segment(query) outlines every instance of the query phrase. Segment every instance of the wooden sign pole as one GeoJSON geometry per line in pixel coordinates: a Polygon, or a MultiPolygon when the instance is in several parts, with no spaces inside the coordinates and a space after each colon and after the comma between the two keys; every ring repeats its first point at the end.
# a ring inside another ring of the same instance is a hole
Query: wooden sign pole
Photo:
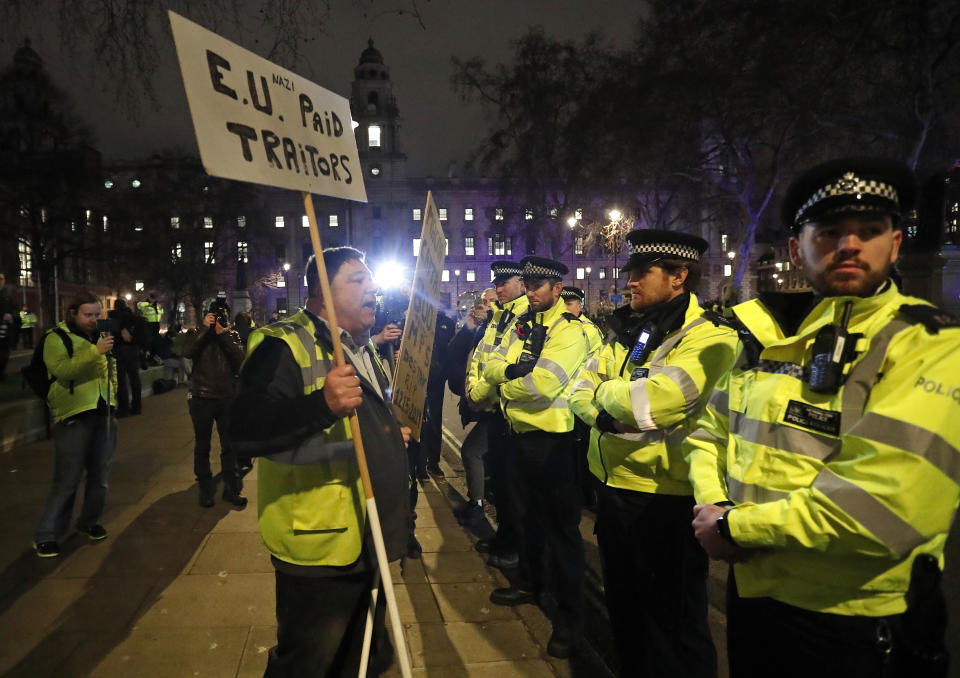
{"type": "MultiPolygon", "coordinates": [[[[399,661],[403,678],[411,678],[410,660],[404,638],[377,508],[363,446],[358,417],[355,411],[349,417],[352,438],[365,494],[369,522],[374,543],[382,586],[385,595],[399,661]]],[[[333,345],[335,366],[345,365],[345,361],[328,276],[323,257],[323,252],[311,194],[303,191],[304,206],[309,220],[310,234],[320,281],[321,289],[326,308],[333,345]]],[[[367,663],[362,659],[361,664],[367,663]]]]}

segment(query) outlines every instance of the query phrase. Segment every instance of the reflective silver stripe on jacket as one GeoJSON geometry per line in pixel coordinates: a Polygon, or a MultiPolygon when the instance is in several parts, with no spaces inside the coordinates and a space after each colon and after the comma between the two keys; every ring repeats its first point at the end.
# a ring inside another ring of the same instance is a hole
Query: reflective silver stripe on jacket
{"type": "MultiPolygon", "coordinates": [[[[682,328],[677,334],[665,340],[658,349],[651,362],[648,373],[650,377],[662,373],[677,384],[684,396],[688,408],[699,396],[700,390],[686,371],[677,366],[664,367],[664,361],[671,350],[676,347],[687,333],[697,326],[706,322],[706,318],[701,316],[695,319],[682,328]],[[691,400],[687,397],[695,391],[696,395],[691,400]]],[[[642,430],[658,428],[652,416],[652,410],[646,390],[646,377],[631,382],[630,390],[631,406],[638,428],[642,430]]]]}
{"type": "Polygon", "coordinates": [[[592,357],[587,360],[583,364],[582,368],[593,372],[598,372],[599,368],[599,358],[595,357],[592,357]]]}
{"type": "Polygon", "coordinates": [[[725,415],[729,412],[729,395],[724,389],[714,389],[706,404],[718,412],[725,415]]]}
{"type": "Polygon", "coordinates": [[[316,342],[315,338],[304,326],[294,323],[282,323],[286,332],[292,329],[300,341],[311,362],[310,366],[306,367],[301,367],[301,371],[304,385],[315,387],[318,379],[327,375],[331,366],[328,361],[322,362],[316,357],[316,342]]]}
{"type": "Polygon", "coordinates": [[[744,483],[734,478],[728,476],[726,480],[729,498],[738,504],[746,502],[760,503],[764,503],[776,501],[783,499],[789,496],[788,492],[774,490],[748,483],[744,483]]]}
{"type": "Polygon", "coordinates": [[[732,410],[729,414],[729,433],[738,435],[742,440],[756,444],[826,461],[840,450],[840,439],[792,427],[784,424],[753,419],[732,410]]]}
{"type": "Polygon", "coordinates": [[[862,359],[851,369],[843,389],[841,411],[841,435],[850,430],[862,418],[871,390],[875,384],[890,342],[897,333],[912,326],[910,322],[900,319],[894,319],[871,338],[870,345],[862,359]]]}
{"type": "Polygon", "coordinates": [[[869,531],[878,539],[901,558],[916,547],[926,542],[927,538],[866,490],[836,474],[827,468],[823,468],[813,483],[813,488],[820,492],[869,531]]]}
{"type": "Polygon", "coordinates": [[[960,451],[938,434],[925,428],[875,413],[869,413],[864,416],[848,431],[847,435],[854,436],[883,445],[889,445],[922,457],[935,466],[945,475],[960,485],[960,451]]]}
{"type": "Polygon", "coordinates": [[[695,381],[684,368],[674,365],[664,367],[660,373],[669,379],[678,386],[685,400],[685,408],[689,411],[694,409],[700,397],[701,392],[695,381]]]}

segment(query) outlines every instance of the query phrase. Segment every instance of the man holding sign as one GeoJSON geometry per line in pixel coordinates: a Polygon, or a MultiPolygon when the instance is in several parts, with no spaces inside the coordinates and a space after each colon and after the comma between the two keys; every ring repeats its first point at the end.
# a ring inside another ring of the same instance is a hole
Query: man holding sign
{"type": "MultiPolygon", "coordinates": [[[[331,301],[322,296],[316,264],[312,257],[307,266],[308,301],[305,309],[285,320],[256,330],[250,336],[247,358],[241,372],[241,386],[231,413],[230,436],[241,456],[260,456],[258,491],[259,530],[276,570],[278,644],[270,650],[266,677],[349,676],[358,674],[365,621],[377,567],[359,471],[354,454],[348,417],[355,409],[363,429],[370,475],[380,512],[383,537],[389,561],[397,560],[405,553],[409,519],[407,462],[404,444],[410,432],[399,425],[388,397],[388,380],[369,335],[375,319],[376,287],[360,252],[348,246],[324,250],[323,259],[330,278],[331,301]],[[333,347],[327,313],[331,302],[336,314],[347,364],[332,368],[333,347]]],[[[375,619],[372,670],[389,665],[390,647],[384,631],[383,600],[380,595],[375,619]]]]}

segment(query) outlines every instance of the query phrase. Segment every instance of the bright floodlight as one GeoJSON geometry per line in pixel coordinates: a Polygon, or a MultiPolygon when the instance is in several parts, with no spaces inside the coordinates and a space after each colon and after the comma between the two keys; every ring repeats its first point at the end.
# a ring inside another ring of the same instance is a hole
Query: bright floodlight
{"type": "Polygon", "coordinates": [[[128,293],[127,292],[124,296],[127,301],[131,300],[132,298],[132,294],[128,293]]]}
{"type": "Polygon", "coordinates": [[[291,267],[292,266],[288,263],[286,261],[283,265],[283,270],[285,271],[289,271],[291,267]]]}
{"type": "Polygon", "coordinates": [[[620,220],[622,216],[622,212],[617,209],[613,209],[609,211],[609,216],[612,221],[616,222],[620,220]]]}
{"type": "Polygon", "coordinates": [[[387,261],[380,264],[375,273],[375,278],[378,285],[384,289],[394,288],[400,286],[403,281],[405,272],[405,267],[394,261],[387,261]]]}
{"type": "Polygon", "coordinates": [[[577,219],[572,216],[568,218],[567,222],[570,228],[573,229],[577,224],[577,219]]]}

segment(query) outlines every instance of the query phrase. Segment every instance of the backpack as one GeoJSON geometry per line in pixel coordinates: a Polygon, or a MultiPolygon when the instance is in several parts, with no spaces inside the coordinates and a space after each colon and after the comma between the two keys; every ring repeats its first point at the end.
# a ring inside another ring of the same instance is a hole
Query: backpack
{"type": "Polygon", "coordinates": [[[63,341],[69,359],[73,357],[73,344],[67,333],[60,327],[56,327],[41,336],[34,350],[30,363],[21,369],[22,380],[41,400],[46,400],[50,386],[55,379],[49,375],[43,357],[45,341],[52,333],[56,333],[63,341]]]}

